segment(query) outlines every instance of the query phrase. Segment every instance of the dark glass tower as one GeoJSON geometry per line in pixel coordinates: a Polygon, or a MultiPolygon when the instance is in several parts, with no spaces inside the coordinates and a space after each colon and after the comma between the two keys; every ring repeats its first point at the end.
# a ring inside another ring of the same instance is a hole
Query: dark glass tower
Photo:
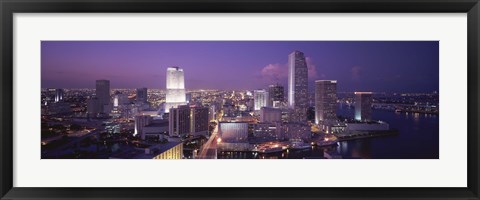
{"type": "Polygon", "coordinates": [[[288,105],[293,111],[291,119],[293,121],[306,121],[307,117],[306,115],[308,106],[308,70],[305,58],[304,53],[299,51],[295,51],[289,54],[288,61],[288,105]]]}
{"type": "Polygon", "coordinates": [[[371,110],[372,102],[372,93],[370,92],[355,92],[355,119],[361,121],[370,121],[372,118],[372,108],[371,110]]]}
{"type": "Polygon", "coordinates": [[[147,88],[137,88],[136,93],[136,98],[137,102],[140,102],[147,103],[148,97],[147,88]]]}
{"type": "Polygon", "coordinates": [[[95,90],[96,97],[98,100],[99,105],[100,103],[101,112],[105,111],[104,110],[104,107],[109,105],[110,103],[110,81],[108,80],[96,80],[96,92],[95,90]]]}
{"type": "Polygon", "coordinates": [[[284,101],[284,90],[283,86],[277,84],[275,85],[270,85],[268,90],[269,96],[269,106],[275,107],[279,107],[275,105],[277,104],[284,101]]]}
{"type": "Polygon", "coordinates": [[[337,87],[337,80],[316,80],[315,83],[315,123],[317,124],[322,121],[331,120],[336,119],[336,115],[337,87]]]}

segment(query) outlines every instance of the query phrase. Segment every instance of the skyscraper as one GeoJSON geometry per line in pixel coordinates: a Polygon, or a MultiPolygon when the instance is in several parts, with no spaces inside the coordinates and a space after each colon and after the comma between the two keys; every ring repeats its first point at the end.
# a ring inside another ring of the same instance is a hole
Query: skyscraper
{"type": "Polygon", "coordinates": [[[307,118],[306,114],[308,106],[308,70],[305,58],[304,53],[299,51],[295,51],[289,54],[288,61],[288,103],[289,107],[293,109],[292,118],[293,121],[305,121],[307,118]]]}
{"type": "Polygon", "coordinates": [[[191,108],[191,131],[189,131],[193,134],[206,134],[208,133],[209,123],[209,108],[207,107],[203,107],[197,106],[191,108]]]}
{"type": "Polygon", "coordinates": [[[361,121],[370,121],[372,118],[372,108],[371,110],[372,102],[372,93],[370,92],[355,92],[355,119],[361,121]]]}
{"type": "Polygon", "coordinates": [[[316,80],[315,83],[315,123],[318,124],[322,121],[329,120],[333,120],[337,118],[336,115],[337,96],[336,92],[337,82],[336,80],[316,80]]]}
{"type": "Polygon", "coordinates": [[[52,88],[48,88],[46,94],[46,99],[45,99],[48,103],[55,102],[56,93],[56,89],[52,88]]]}
{"type": "Polygon", "coordinates": [[[87,110],[88,114],[93,115],[100,113],[103,111],[103,107],[100,101],[97,97],[93,97],[89,99],[88,98],[87,105],[87,110]]]}
{"type": "Polygon", "coordinates": [[[254,110],[258,111],[259,110],[263,107],[267,107],[268,97],[268,92],[266,90],[262,89],[263,90],[254,90],[254,110]]]}
{"type": "Polygon", "coordinates": [[[96,96],[101,107],[102,112],[107,113],[109,112],[105,112],[105,108],[109,106],[110,102],[110,81],[108,80],[96,80],[96,92],[95,90],[96,96]]]}
{"type": "Polygon", "coordinates": [[[273,107],[277,108],[281,105],[279,104],[284,101],[284,90],[283,86],[276,84],[274,85],[270,85],[268,90],[269,96],[269,105],[273,107]]]}
{"type": "Polygon", "coordinates": [[[216,120],[217,105],[215,104],[211,104],[209,107],[209,121],[214,120],[216,120]]]}
{"type": "Polygon", "coordinates": [[[55,92],[55,102],[59,102],[63,100],[64,92],[64,90],[62,89],[56,89],[55,92]]]}
{"type": "Polygon", "coordinates": [[[116,107],[117,107],[129,104],[130,102],[130,101],[127,94],[124,94],[118,91],[116,91],[113,96],[113,106],[116,107]]]}
{"type": "Polygon", "coordinates": [[[118,107],[119,105],[119,95],[118,94],[114,94],[113,103],[113,107],[118,107]]]}
{"type": "Polygon", "coordinates": [[[137,88],[136,91],[136,98],[137,102],[147,103],[148,97],[147,88],[137,88]]]}
{"type": "Polygon", "coordinates": [[[190,133],[190,123],[191,115],[190,111],[190,107],[186,105],[181,105],[176,108],[172,108],[170,109],[169,118],[169,135],[172,136],[183,136],[189,133],[190,133]]]}
{"type": "Polygon", "coordinates": [[[143,132],[143,128],[151,123],[152,119],[152,117],[148,115],[138,115],[134,117],[135,122],[134,126],[134,136],[138,134],[142,134],[143,132]]]}
{"type": "Polygon", "coordinates": [[[169,67],[168,69],[167,67],[166,82],[166,88],[167,90],[166,97],[165,112],[168,113],[171,107],[172,108],[176,108],[180,105],[186,105],[186,98],[184,82],[184,70],[178,67],[169,67]]]}

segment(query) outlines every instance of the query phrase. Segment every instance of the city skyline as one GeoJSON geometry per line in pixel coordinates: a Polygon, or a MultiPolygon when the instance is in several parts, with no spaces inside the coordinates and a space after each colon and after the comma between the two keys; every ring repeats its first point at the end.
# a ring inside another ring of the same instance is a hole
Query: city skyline
{"type": "MultiPolygon", "coordinates": [[[[192,51],[198,50],[187,58],[181,59],[164,70],[165,79],[158,77],[155,81],[165,93],[148,86],[148,75],[137,77],[138,73],[156,73],[158,68],[141,66],[142,54],[120,55],[122,53],[98,52],[102,59],[93,59],[94,63],[99,65],[106,60],[115,60],[118,65],[108,64],[104,67],[76,69],[75,76],[65,81],[73,84],[101,76],[106,76],[93,81],[95,89],[64,89],[68,84],[53,88],[43,89],[41,94],[42,116],[42,158],[154,159],[262,159],[269,158],[292,159],[428,158],[438,159],[438,122],[439,108],[438,83],[430,82],[423,84],[417,81],[430,81],[439,77],[431,73],[438,69],[438,61],[431,57],[438,56],[438,42],[406,42],[407,49],[394,49],[399,47],[398,42],[337,42],[361,46],[356,48],[349,46],[360,54],[369,45],[376,49],[366,53],[374,57],[365,56],[367,64],[377,61],[401,64],[415,63],[416,69],[398,67],[385,71],[385,67],[371,68],[369,73],[365,73],[364,68],[353,67],[350,72],[341,72],[335,77],[329,77],[320,71],[307,52],[296,49],[282,56],[287,57],[288,64],[282,65],[268,65],[261,69],[262,76],[259,80],[240,73],[259,68],[230,69],[225,73],[220,72],[228,61],[240,64],[262,60],[275,60],[264,54],[247,51],[256,45],[239,50],[237,41],[230,49],[212,56],[209,50],[200,51],[197,45],[228,43],[233,42],[189,42],[192,51]],[[415,142],[420,142],[410,151],[397,147],[390,141],[390,148],[383,147],[379,150],[370,151],[369,141],[387,141],[392,139],[398,141],[406,141],[410,149],[415,142]],[[216,90],[195,90],[199,85],[187,85],[194,79],[215,81],[216,90]],[[425,92],[411,93],[403,91],[389,93],[384,91],[404,87],[414,83],[416,89],[430,89],[425,92]],[[193,68],[180,64],[185,61],[196,61],[196,67],[204,64],[200,59],[207,59],[206,63],[215,63],[219,65],[200,68],[193,68]],[[399,82],[390,75],[404,72],[409,78],[421,74],[419,80],[403,79],[399,82]],[[122,84],[134,84],[130,80],[138,80],[141,86],[134,89],[114,90],[122,84]],[[338,95],[338,89],[344,84],[345,89],[351,87],[355,92],[351,94],[338,95]],[[428,43],[430,55],[424,55],[419,47],[419,43],[428,43]],[[224,59],[228,56],[252,56],[251,59],[224,59]],[[418,133],[427,134],[430,139],[426,142],[420,138],[418,133]],[[373,96],[375,89],[383,88],[383,92],[373,96]],[[245,87],[249,85],[249,89],[235,89],[235,85],[245,87]],[[390,43],[387,49],[377,48],[386,43],[390,43]],[[388,56],[396,51],[402,55],[388,56]],[[123,63],[129,69],[120,69],[123,63]],[[94,72],[93,76],[81,72],[94,72]],[[373,86],[376,80],[384,81],[373,86]],[[396,60],[404,55],[406,60],[396,60]],[[437,44],[437,54],[433,53],[437,44]],[[380,156],[380,152],[390,152],[380,156]],[[131,59],[129,63],[122,59],[131,59]]],[[[49,59],[57,59],[57,63],[67,60],[72,61],[83,56],[84,60],[77,60],[80,65],[85,65],[84,61],[92,62],[88,57],[92,52],[88,51],[70,56],[58,54],[54,57],[42,56],[42,63],[50,63],[49,59]]],[[[69,76],[58,76],[52,71],[48,74],[49,66],[42,69],[42,80],[65,79],[69,76]]],[[[100,44],[110,47],[115,44],[128,45],[140,53],[146,50],[136,48],[134,43],[107,42],[100,44]]],[[[338,63],[349,59],[338,59],[344,57],[353,58],[345,51],[335,57],[338,63]]],[[[299,44],[303,42],[266,42],[270,44],[299,44]]],[[[178,43],[167,49],[174,51],[178,43]]],[[[317,46],[323,42],[311,42],[317,46]]],[[[272,54],[277,54],[272,47],[272,54]]]]}
{"type": "Polygon", "coordinates": [[[367,90],[374,92],[425,92],[438,91],[438,42],[430,41],[400,42],[329,42],[325,41],[303,42],[294,41],[284,42],[227,42],[211,41],[207,42],[179,41],[168,42],[164,41],[109,42],[105,41],[78,42],[44,41],[42,45],[42,88],[92,88],[91,80],[106,79],[111,80],[111,88],[165,88],[165,71],[167,67],[178,66],[188,71],[185,75],[185,88],[190,90],[199,89],[229,89],[233,90],[266,88],[270,85],[278,83],[286,88],[288,76],[287,55],[296,50],[304,52],[308,69],[309,94],[313,92],[315,80],[335,79],[341,82],[336,90],[348,92],[367,90]],[[180,58],[187,55],[189,59],[180,58]]]}

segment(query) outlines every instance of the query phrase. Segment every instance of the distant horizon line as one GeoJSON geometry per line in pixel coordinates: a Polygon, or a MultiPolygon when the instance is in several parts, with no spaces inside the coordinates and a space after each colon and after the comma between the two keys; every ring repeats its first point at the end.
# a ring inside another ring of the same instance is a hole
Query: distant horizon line
{"type": "MultiPolygon", "coordinates": [[[[187,91],[198,91],[202,90],[207,91],[248,91],[259,90],[257,89],[184,89],[187,91]]],[[[432,91],[415,92],[401,91],[402,92],[396,91],[398,92],[375,91],[361,90],[361,92],[381,93],[408,93],[412,94],[425,93],[438,93],[440,92],[436,90],[432,91]]],[[[152,88],[144,87],[140,87],[136,88],[112,88],[109,90],[134,90],[142,88],[146,88],[149,90],[153,89],[156,90],[161,90],[166,91],[167,89],[152,88]]],[[[40,88],[43,90],[52,89],[66,89],[73,90],[78,89],[76,90],[83,89],[87,89],[94,90],[97,88],[59,88],[51,87],[43,88],[44,87],[40,88]]],[[[360,90],[358,91],[339,91],[336,93],[351,93],[360,92],[360,90]]]]}

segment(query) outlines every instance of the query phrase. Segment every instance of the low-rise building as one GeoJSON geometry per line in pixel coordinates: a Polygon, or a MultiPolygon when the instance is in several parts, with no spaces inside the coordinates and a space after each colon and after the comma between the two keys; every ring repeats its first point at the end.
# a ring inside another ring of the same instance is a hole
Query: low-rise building
{"type": "Polygon", "coordinates": [[[166,135],[168,135],[169,125],[169,124],[168,120],[152,120],[149,124],[143,127],[141,135],[142,140],[159,140],[165,138],[166,135]]]}
{"type": "Polygon", "coordinates": [[[149,146],[145,148],[138,148],[130,149],[113,154],[110,158],[113,159],[183,159],[183,142],[169,142],[166,143],[149,146]]]}
{"type": "Polygon", "coordinates": [[[51,103],[46,106],[46,110],[47,110],[46,114],[50,115],[61,114],[67,114],[72,112],[72,110],[70,104],[66,102],[61,102],[61,101],[59,102],[51,103]]]}
{"type": "Polygon", "coordinates": [[[254,124],[253,132],[253,136],[256,141],[268,141],[279,140],[283,139],[281,125],[281,123],[277,122],[275,123],[260,123],[254,124]]]}
{"type": "Polygon", "coordinates": [[[260,122],[280,122],[282,119],[282,112],[280,109],[267,107],[262,107],[260,110],[260,122]]]}
{"type": "Polygon", "coordinates": [[[248,123],[242,122],[220,122],[218,128],[218,132],[222,140],[222,142],[233,143],[244,143],[248,142],[248,123]]]}
{"type": "Polygon", "coordinates": [[[302,123],[296,123],[290,122],[292,123],[286,123],[282,125],[282,130],[284,138],[289,140],[292,139],[301,139],[306,140],[311,138],[311,127],[306,124],[302,123]]]}
{"type": "Polygon", "coordinates": [[[350,120],[349,120],[341,122],[337,121],[331,121],[325,122],[319,125],[323,132],[328,133],[335,133],[333,134],[342,133],[349,133],[357,131],[386,131],[390,130],[389,124],[385,122],[381,121],[364,121],[350,120]]]}

